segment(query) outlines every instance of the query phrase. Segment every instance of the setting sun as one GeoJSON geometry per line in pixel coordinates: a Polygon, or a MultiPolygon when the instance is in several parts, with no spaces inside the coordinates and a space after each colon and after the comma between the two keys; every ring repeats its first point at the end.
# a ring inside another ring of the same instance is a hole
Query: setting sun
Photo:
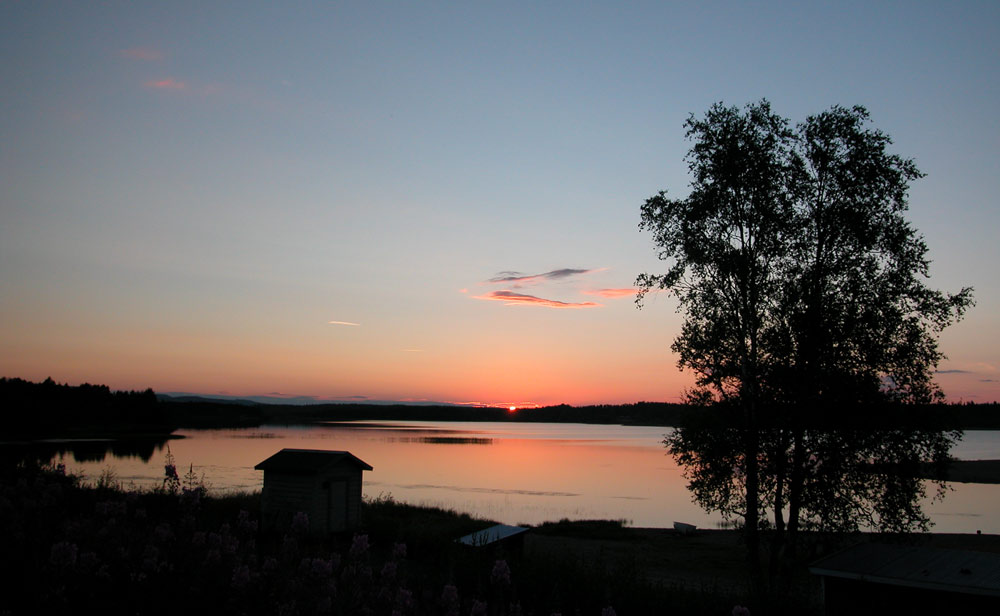
{"type": "Polygon", "coordinates": [[[517,407],[512,405],[508,409],[510,413],[513,413],[517,411],[517,407]]]}

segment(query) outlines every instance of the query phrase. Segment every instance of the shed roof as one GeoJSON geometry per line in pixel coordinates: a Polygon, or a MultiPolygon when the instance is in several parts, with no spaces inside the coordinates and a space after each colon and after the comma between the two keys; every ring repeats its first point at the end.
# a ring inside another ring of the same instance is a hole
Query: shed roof
{"type": "Polygon", "coordinates": [[[528,531],[528,528],[498,524],[488,528],[475,532],[457,539],[456,541],[463,544],[471,546],[484,546],[515,536],[528,531]]]}
{"type": "Polygon", "coordinates": [[[285,448],[254,466],[255,470],[275,470],[288,472],[309,473],[317,473],[346,462],[363,470],[372,471],[373,467],[347,451],[343,451],[285,448]]]}
{"type": "Polygon", "coordinates": [[[983,552],[873,543],[860,543],[815,562],[809,568],[812,574],[893,585],[980,595],[1000,596],[1000,554],[983,552]]]}

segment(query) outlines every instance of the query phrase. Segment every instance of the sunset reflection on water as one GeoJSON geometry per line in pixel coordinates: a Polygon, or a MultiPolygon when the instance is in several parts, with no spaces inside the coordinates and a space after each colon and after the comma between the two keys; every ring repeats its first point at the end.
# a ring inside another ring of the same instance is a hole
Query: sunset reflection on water
{"type": "MultiPolygon", "coordinates": [[[[670,527],[675,520],[712,528],[722,519],[693,505],[679,468],[663,449],[662,437],[671,428],[578,424],[363,421],[301,426],[265,426],[250,429],[180,430],[168,444],[182,476],[192,464],[194,472],[205,479],[213,491],[260,490],[263,474],[252,467],[282,448],[348,450],[375,468],[364,475],[364,494],[369,497],[389,495],[400,501],[446,507],[511,524],[535,524],[555,519],[628,519],[635,526],[670,527]]],[[[928,507],[938,532],[1000,532],[1000,486],[955,484],[944,502],[928,507]]],[[[82,470],[91,481],[109,466],[123,483],[150,486],[161,483],[167,446],[163,445],[146,464],[139,458],[107,458],[102,461],[76,462],[69,453],[61,458],[70,469],[82,470]]],[[[992,446],[973,443],[972,447],[992,446]]]]}

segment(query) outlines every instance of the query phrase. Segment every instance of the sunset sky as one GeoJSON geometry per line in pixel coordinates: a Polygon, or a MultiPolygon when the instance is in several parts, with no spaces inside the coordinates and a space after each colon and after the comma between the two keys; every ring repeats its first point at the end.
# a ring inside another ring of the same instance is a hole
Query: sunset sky
{"type": "Polygon", "coordinates": [[[951,400],[1000,400],[1000,2],[522,3],[510,2],[156,3],[6,2],[0,5],[0,376],[209,394],[309,396],[347,400],[425,400],[525,405],[676,401],[692,378],[678,371],[669,347],[682,321],[672,297],[653,296],[637,311],[631,286],[640,271],[662,271],[648,234],[638,233],[639,206],[660,189],[678,198],[688,192],[683,121],[718,101],[738,106],[767,97],[776,112],[797,122],[834,104],[867,106],[877,127],[894,137],[893,151],[914,160],[927,177],[912,185],[910,218],[930,245],[932,287],[952,292],[973,285],[977,303],[965,320],[943,333],[939,382],[951,400]]]}

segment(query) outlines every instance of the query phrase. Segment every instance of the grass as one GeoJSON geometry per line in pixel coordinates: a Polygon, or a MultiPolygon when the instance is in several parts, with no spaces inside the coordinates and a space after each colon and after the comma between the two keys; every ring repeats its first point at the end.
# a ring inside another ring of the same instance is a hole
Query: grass
{"type": "Polygon", "coordinates": [[[580,537],[591,539],[607,539],[629,541],[635,540],[636,536],[628,527],[629,521],[624,519],[614,520],[571,520],[564,518],[556,522],[546,522],[536,527],[535,532],[541,534],[555,536],[580,537]]]}
{"type": "Polygon", "coordinates": [[[78,612],[80,605],[100,605],[104,614],[172,614],[189,611],[229,614],[527,614],[601,614],[610,607],[620,615],[658,613],[727,614],[746,597],[730,585],[668,582],[650,575],[650,549],[690,549],[696,544],[651,543],[640,529],[629,529],[625,521],[560,521],[539,526],[526,536],[523,549],[507,545],[473,548],[458,544],[454,539],[494,524],[489,520],[439,508],[414,506],[383,496],[363,501],[362,526],[353,533],[319,537],[300,530],[266,531],[258,528],[260,497],[258,492],[213,493],[194,489],[133,490],[124,488],[112,474],[103,475],[91,486],[56,469],[19,467],[0,470],[0,554],[24,556],[0,559],[0,573],[10,591],[0,594],[0,614],[66,614],[78,612]]]}

